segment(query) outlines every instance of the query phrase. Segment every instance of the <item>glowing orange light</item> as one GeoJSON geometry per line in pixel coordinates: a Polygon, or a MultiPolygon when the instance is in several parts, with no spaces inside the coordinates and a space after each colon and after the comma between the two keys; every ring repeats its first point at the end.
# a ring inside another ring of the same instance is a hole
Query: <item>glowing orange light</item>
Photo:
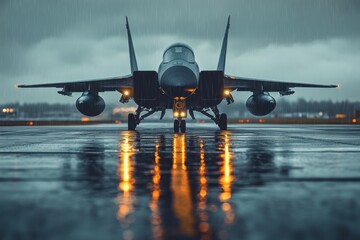
{"type": "Polygon", "coordinates": [[[155,147],[154,158],[154,164],[152,182],[153,182],[153,186],[150,203],[149,202],[149,207],[152,213],[151,219],[153,238],[154,240],[161,239],[162,239],[163,231],[161,224],[162,222],[159,206],[158,201],[160,197],[161,192],[160,189],[160,183],[161,175],[159,163],[160,161],[160,155],[159,153],[160,143],[156,143],[155,147]]]}
{"type": "Polygon", "coordinates": [[[6,113],[7,111],[6,107],[5,109],[4,107],[2,110],[3,113],[6,113]]]}
{"type": "Polygon", "coordinates": [[[81,118],[81,122],[89,122],[90,120],[90,119],[86,117],[82,117],[84,118],[81,118]]]}
{"type": "Polygon", "coordinates": [[[222,210],[226,212],[227,211],[231,210],[231,205],[228,203],[226,202],[222,204],[222,210]]]}
{"type": "Polygon", "coordinates": [[[193,88],[188,88],[190,89],[185,89],[186,92],[193,92],[197,89],[193,88]]]}
{"type": "Polygon", "coordinates": [[[129,95],[129,91],[127,90],[125,90],[124,93],[125,96],[128,96],[129,95]]]}
{"type": "Polygon", "coordinates": [[[119,120],[115,120],[114,123],[116,124],[120,124],[122,122],[119,120]]]}
{"type": "Polygon", "coordinates": [[[173,116],[174,114],[174,117],[179,117],[179,112],[174,112],[173,116]]]}
{"type": "Polygon", "coordinates": [[[33,122],[31,121],[30,121],[26,124],[29,126],[33,126],[33,122]]]}
{"type": "Polygon", "coordinates": [[[205,222],[201,222],[199,226],[200,233],[201,232],[207,232],[209,229],[209,224],[205,222]]]}
{"type": "Polygon", "coordinates": [[[186,166],[185,164],[186,160],[186,140],[185,135],[179,135],[175,134],[173,140],[173,161],[171,173],[171,188],[173,195],[173,211],[179,220],[180,230],[183,233],[188,236],[192,236],[196,233],[194,227],[195,221],[193,215],[193,204],[192,200],[191,195],[190,183],[186,166]]]}
{"type": "Polygon", "coordinates": [[[219,182],[223,190],[224,191],[220,194],[219,198],[223,203],[231,198],[231,185],[233,180],[232,171],[233,171],[231,161],[232,155],[230,151],[230,146],[229,139],[228,135],[225,135],[224,138],[223,154],[221,154],[221,158],[223,159],[223,165],[220,170],[222,174],[223,175],[219,178],[219,182]]]}
{"type": "Polygon", "coordinates": [[[336,113],[335,118],[339,119],[343,119],[347,117],[346,114],[337,114],[336,113]]]}
{"type": "Polygon", "coordinates": [[[246,123],[249,123],[251,121],[248,119],[247,118],[246,123]]]}
{"type": "Polygon", "coordinates": [[[117,215],[119,220],[126,221],[126,217],[133,212],[133,208],[134,198],[132,194],[133,185],[135,181],[132,176],[132,172],[133,170],[131,162],[132,157],[135,151],[131,143],[131,139],[133,135],[127,133],[124,136],[120,145],[120,150],[118,171],[120,178],[120,182],[117,188],[123,192],[117,196],[118,207],[118,211],[117,215]]]}
{"type": "Polygon", "coordinates": [[[209,217],[207,211],[207,196],[208,192],[207,187],[206,168],[205,157],[205,151],[204,144],[202,140],[199,141],[200,153],[200,161],[199,176],[199,180],[200,190],[198,196],[199,197],[198,208],[200,222],[198,228],[201,233],[201,238],[199,239],[211,239],[209,234],[210,234],[209,230],[210,228],[208,223],[209,217]]]}
{"type": "Polygon", "coordinates": [[[225,95],[229,95],[230,93],[230,91],[229,90],[225,90],[224,93],[225,95]]]}
{"type": "Polygon", "coordinates": [[[355,123],[353,124],[357,123],[357,119],[353,118],[355,119],[352,119],[352,123],[355,123]]]}

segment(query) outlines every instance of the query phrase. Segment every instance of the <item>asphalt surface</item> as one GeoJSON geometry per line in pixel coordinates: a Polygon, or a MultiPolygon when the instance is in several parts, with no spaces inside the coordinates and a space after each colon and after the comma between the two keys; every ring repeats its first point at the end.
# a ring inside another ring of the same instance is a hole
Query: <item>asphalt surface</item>
{"type": "Polygon", "coordinates": [[[18,127],[0,127],[0,239],[223,239],[360,239],[360,126],[318,125],[230,125],[228,131],[218,131],[213,124],[188,124],[188,133],[176,135],[172,133],[172,124],[141,124],[136,132],[127,131],[125,125],[18,127]]]}

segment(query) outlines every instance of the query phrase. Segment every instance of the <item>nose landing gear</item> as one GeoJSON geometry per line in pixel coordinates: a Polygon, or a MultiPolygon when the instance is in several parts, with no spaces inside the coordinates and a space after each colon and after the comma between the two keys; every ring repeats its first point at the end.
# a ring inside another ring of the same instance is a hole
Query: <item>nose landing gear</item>
{"type": "Polygon", "coordinates": [[[174,133],[178,133],[180,129],[181,134],[182,133],[185,133],[186,131],[186,122],[185,120],[177,119],[175,120],[174,121],[174,133]]]}
{"type": "Polygon", "coordinates": [[[186,118],[187,114],[187,111],[185,99],[180,98],[176,98],[174,99],[173,108],[173,117],[175,118],[174,123],[174,133],[178,133],[180,129],[181,134],[186,132],[186,121],[181,118],[186,118]]]}

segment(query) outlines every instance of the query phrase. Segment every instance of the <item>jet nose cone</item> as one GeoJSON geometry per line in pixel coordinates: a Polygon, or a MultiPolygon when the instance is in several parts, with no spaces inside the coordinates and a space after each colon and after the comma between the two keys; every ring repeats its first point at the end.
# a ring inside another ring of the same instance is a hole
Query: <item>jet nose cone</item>
{"type": "Polygon", "coordinates": [[[173,66],[165,71],[160,80],[160,85],[166,94],[172,97],[186,97],[190,95],[194,92],[197,87],[197,77],[194,72],[190,69],[186,67],[182,66],[173,66]]]}

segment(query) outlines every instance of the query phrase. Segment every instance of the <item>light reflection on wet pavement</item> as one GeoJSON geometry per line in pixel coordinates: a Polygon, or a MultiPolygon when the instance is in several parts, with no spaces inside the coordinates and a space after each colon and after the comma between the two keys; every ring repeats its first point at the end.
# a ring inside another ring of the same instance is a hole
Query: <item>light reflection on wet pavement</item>
{"type": "Polygon", "coordinates": [[[261,125],[230,125],[229,131],[218,131],[214,126],[189,124],[187,134],[172,134],[171,124],[143,124],[136,132],[126,131],[124,125],[112,125],[73,127],[5,127],[0,130],[0,239],[293,239],[360,239],[360,211],[360,128],[356,126],[293,126],[261,125]]]}

